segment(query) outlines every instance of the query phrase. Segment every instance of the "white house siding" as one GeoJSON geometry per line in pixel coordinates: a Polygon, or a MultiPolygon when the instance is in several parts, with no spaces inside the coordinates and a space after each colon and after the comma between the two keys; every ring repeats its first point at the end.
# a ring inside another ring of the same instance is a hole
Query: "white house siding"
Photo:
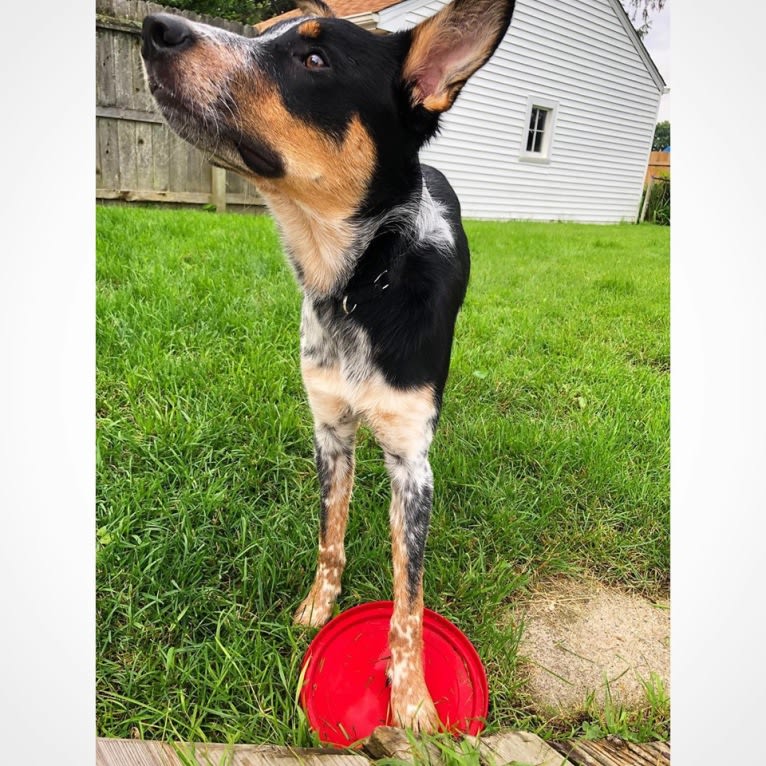
{"type": "MultiPolygon", "coordinates": [[[[565,220],[587,222],[635,222],[663,86],[655,79],[624,26],[612,0],[517,0],[511,28],[490,62],[467,84],[452,110],[443,117],[441,134],[422,152],[422,160],[442,170],[458,192],[465,217],[491,219],[565,220]],[[522,142],[526,140],[528,98],[558,103],[549,164],[536,164],[519,160],[522,142]]],[[[411,27],[446,5],[446,0],[409,0],[380,13],[380,27],[390,31],[411,27]]]]}

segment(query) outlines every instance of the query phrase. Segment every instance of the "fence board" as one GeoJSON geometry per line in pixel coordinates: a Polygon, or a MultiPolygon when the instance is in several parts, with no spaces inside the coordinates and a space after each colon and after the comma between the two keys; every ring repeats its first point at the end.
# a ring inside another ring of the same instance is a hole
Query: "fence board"
{"type": "Polygon", "coordinates": [[[116,92],[115,105],[121,108],[132,109],[132,73],[133,63],[131,59],[132,53],[131,36],[124,34],[114,34],[114,48],[115,88],[116,92]]]}
{"type": "Polygon", "coordinates": [[[130,0],[113,0],[112,8],[115,16],[119,18],[134,18],[131,14],[131,4],[130,0]]]}
{"type": "Polygon", "coordinates": [[[670,152],[651,151],[645,179],[645,185],[648,184],[652,177],[670,177],[670,164],[671,166],[670,152]]]}
{"type": "Polygon", "coordinates": [[[165,7],[159,4],[151,2],[145,3],[145,7],[144,11],[146,15],[152,14],[161,13],[165,11],[165,7]]]}
{"type": "Polygon", "coordinates": [[[158,113],[131,109],[125,109],[121,107],[111,106],[96,106],[96,116],[109,118],[119,120],[126,120],[136,122],[142,122],[163,125],[167,123],[158,113]]]}
{"type": "Polygon", "coordinates": [[[207,191],[212,192],[212,170],[210,165],[206,160],[203,154],[198,150],[194,150],[188,154],[188,189],[191,191],[207,191]]]}
{"type": "Polygon", "coordinates": [[[125,121],[119,121],[117,127],[119,154],[119,189],[138,189],[136,130],[136,123],[125,121]]]}
{"type": "Polygon", "coordinates": [[[134,65],[133,74],[133,82],[134,92],[133,101],[137,110],[149,113],[156,115],[157,112],[154,100],[149,90],[145,77],[143,63],[140,53],[140,38],[136,38],[134,43],[135,47],[133,58],[134,65]]]}
{"type": "Polygon", "coordinates": [[[98,121],[97,126],[98,144],[100,157],[100,161],[96,166],[101,168],[101,175],[97,180],[97,188],[118,188],[120,181],[120,161],[117,128],[118,124],[116,120],[104,119],[98,121]]]}
{"type": "Polygon", "coordinates": [[[254,188],[250,185],[241,177],[231,173],[227,173],[227,183],[226,185],[227,193],[242,194],[246,193],[250,189],[254,188]]]}
{"type": "MultiPolygon", "coordinates": [[[[96,121],[96,180],[97,198],[184,204],[206,204],[212,200],[212,167],[203,153],[187,144],[170,131],[156,106],[146,85],[140,51],[140,29],[143,18],[148,14],[162,12],[173,13],[248,36],[258,34],[253,27],[182,11],[142,0],[96,0],[96,121]]],[[[262,213],[263,203],[255,188],[234,174],[226,172],[226,204],[262,213]]]]}
{"type": "Polygon", "coordinates": [[[97,35],[96,48],[96,77],[97,105],[113,106],[116,104],[116,82],[114,60],[114,42],[115,34],[105,30],[97,35]]]}
{"type": "Polygon", "coordinates": [[[125,35],[129,42],[129,46],[130,50],[129,59],[131,71],[130,86],[130,104],[131,108],[141,111],[153,111],[153,102],[147,102],[146,97],[147,91],[140,52],[141,42],[140,38],[132,35],[125,35]]]}
{"type": "Polygon", "coordinates": [[[151,190],[155,189],[154,180],[153,149],[153,126],[147,123],[135,122],[134,126],[137,150],[136,156],[137,180],[137,188],[151,190]]]}
{"type": "Polygon", "coordinates": [[[153,126],[152,137],[153,183],[152,188],[159,191],[168,191],[170,188],[169,165],[169,129],[164,125],[153,126]]]}

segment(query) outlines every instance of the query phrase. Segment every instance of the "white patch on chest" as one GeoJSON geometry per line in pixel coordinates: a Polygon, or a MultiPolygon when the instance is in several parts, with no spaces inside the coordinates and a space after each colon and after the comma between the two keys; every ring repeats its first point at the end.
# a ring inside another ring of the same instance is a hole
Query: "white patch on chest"
{"type": "Polygon", "coordinates": [[[447,218],[447,211],[445,205],[433,199],[424,179],[422,190],[422,195],[415,220],[415,234],[418,242],[431,245],[441,250],[450,250],[454,248],[455,242],[454,234],[447,218]]]}

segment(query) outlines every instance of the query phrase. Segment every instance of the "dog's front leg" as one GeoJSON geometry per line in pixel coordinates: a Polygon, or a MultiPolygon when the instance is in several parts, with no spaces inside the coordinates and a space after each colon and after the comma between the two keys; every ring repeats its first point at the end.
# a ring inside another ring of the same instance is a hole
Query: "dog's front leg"
{"type": "Polygon", "coordinates": [[[317,627],[328,621],[341,588],[341,579],[345,563],[344,540],[355,467],[354,453],[358,419],[345,401],[330,391],[336,385],[331,379],[336,373],[331,369],[315,367],[304,363],[304,379],[315,422],[315,457],[320,487],[320,527],[318,564],[314,582],[308,595],[296,611],[294,618],[296,624],[317,627]]]}
{"type": "Polygon", "coordinates": [[[385,406],[374,411],[370,420],[375,434],[383,449],[392,489],[390,512],[394,589],[394,608],[390,626],[389,641],[391,656],[390,668],[392,721],[396,725],[420,732],[432,732],[438,730],[439,718],[425,682],[423,659],[423,564],[433,498],[433,477],[428,457],[437,415],[433,391],[428,386],[421,389],[395,392],[392,388],[379,393],[379,399],[385,406]]]}
{"type": "Polygon", "coordinates": [[[392,483],[392,501],[390,509],[394,584],[394,608],[390,628],[389,641],[391,653],[391,703],[393,723],[403,727],[410,727],[416,732],[433,732],[438,728],[439,720],[431,697],[425,684],[423,660],[423,563],[433,495],[433,479],[426,453],[410,458],[387,454],[386,461],[392,483]]]}

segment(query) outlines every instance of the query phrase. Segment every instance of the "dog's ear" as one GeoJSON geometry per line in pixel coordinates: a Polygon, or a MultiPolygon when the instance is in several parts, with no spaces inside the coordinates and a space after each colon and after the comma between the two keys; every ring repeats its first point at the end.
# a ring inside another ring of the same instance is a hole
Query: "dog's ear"
{"type": "Polygon", "coordinates": [[[431,112],[440,113],[449,109],[469,77],[488,61],[502,39],[510,23],[516,0],[455,0],[451,4],[413,29],[410,48],[403,67],[403,80],[410,86],[413,106],[421,105],[431,112]]]}
{"type": "Polygon", "coordinates": [[[335,15],[331,8],[322,0],[296,0],[295,4],[301,11],[308,15],[324,17],[335,17],[335,15]]]}

